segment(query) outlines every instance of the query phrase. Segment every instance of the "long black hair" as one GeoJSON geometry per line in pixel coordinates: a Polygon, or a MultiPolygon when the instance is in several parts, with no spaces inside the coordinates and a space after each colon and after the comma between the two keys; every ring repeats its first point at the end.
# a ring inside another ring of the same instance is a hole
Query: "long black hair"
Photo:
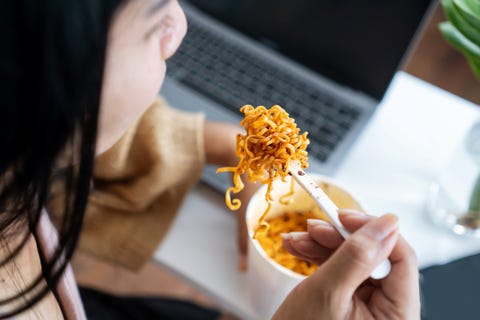
{"type": "Polygon", "coordinates": [[[0,302],[1,317],[8,317],[31,307],[50,291],[55,292],[56,285],[74,251],[81,228],[88,195],[93,163],[101,89],[109,24],[121,0],[1,0],[0,5],[0,237],[1,241],[14,236],[20,239],[6,257],[0,257],[0,267],[11,262],[32,234],[37,242],[43,272],[16,295],[0,302]],[[63,178],[66,191],[65,208],[59,228],[59,242],[53,257],[47,258],[38,245],[37,226],[56,168],[61,158],[69,164],[63,178]]]}

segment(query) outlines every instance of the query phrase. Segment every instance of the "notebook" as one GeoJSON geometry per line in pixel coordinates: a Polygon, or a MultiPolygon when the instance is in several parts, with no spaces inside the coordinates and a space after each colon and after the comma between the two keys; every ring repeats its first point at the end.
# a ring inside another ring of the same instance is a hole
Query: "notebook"
{"type": "MultiPolygon", "coordinates": [[[[189,28],[184,41],[175,55],[167,63],[167,75],[161,93],[174,107],[190,111],[202,111],[209,120],[237,123],[243,118],[238,109],[245,104],[271,106],[278,103],[294,118],[301,131],[309,131],[309,171],[329,175],[333,174],[375,112],[392,79],[412,45],[431,6],[430,0],[213,0],[179,1],[186,14],[189,28]]],[[[227,175],[215,174],[216,166],[207,166],[203,175],[203,180],[220,191],[224,191],[231,183],[227,175]]]]}

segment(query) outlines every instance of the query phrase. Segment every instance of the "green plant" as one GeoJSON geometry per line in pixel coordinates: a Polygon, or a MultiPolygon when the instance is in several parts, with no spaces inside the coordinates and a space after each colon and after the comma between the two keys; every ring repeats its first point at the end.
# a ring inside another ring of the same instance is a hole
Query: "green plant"
{"type": "MultiPolygon", "coordinates": [[[[447,20],[439,24],[439,28],[443,36],[451,45],[464,54],[470,66],[476,77],[480,79],[480,0],[440,0],[447,20]]],[[[480,176],[479,174],[470,196],[469,209],[470,213],[480,213],[480,176]]]]}
{"type": "Polygon", "coordinates": [[[439,27],[445,39],[454,47],[465,55],[475,75],[480,79],[480,0],[442,0],[441,3],[448,21],[440,23],[439,27]]]}

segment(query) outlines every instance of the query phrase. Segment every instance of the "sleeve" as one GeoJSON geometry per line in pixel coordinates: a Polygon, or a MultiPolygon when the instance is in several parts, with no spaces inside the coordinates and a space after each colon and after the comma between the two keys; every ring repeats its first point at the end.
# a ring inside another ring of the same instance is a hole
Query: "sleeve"
{"type": "Polygon", "coordinates": [[[200,178],[205,161],[203,142],[203,133],[204,119],[203,115],[183,112],[169,107],[165,101],[159,98],[126,133],[115,145],[95,160],[93,187],[90,196],[79,244],[79,250],[97,257],[133,270],[137,270],[150,259],[170,226],[186,194],[200,178]]]}

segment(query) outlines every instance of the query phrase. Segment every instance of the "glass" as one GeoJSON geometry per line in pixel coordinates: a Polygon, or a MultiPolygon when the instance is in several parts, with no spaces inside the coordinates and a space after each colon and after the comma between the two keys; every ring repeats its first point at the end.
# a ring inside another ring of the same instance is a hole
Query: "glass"
{"type": "Polygon", "coordinates": [[[452,231],[456,234],[480,237],[480,120],[477,120],[469,131],[463,143],[459,146],[449,162],[445,171],[439,176],[438,180],[430,185],[427,205],[430,217],[437,225],[452,231]]]}

